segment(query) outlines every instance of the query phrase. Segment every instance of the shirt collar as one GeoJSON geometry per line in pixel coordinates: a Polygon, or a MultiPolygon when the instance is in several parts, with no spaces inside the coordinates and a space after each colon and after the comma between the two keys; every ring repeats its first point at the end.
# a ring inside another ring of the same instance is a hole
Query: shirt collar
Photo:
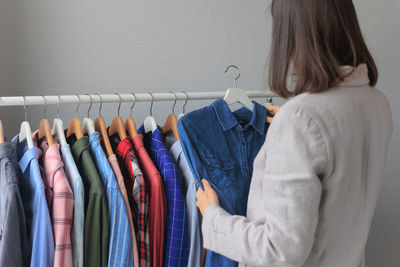
{"type": "Polygon", "coordinates": [[[15,146],[10,142],[5,142],[0,144],[0,159],[4,157],[11,157],[13,152],[14,152],[15,148],[15,146]]]}
{"type": "Polygon", "coordinates": [[[180,141],[179,140],[175,142],[171,147],[170,152],[172,155],[175,161],[175,162],[179,162],[179,159],[183,151],[182,148],[180,141]]]}
{"type": "Polygon", "coordinates": [[[75,158],[78,158],[84,151],[89,149],[89,137],[87,136],[83,136],[72,145],[71,150],[75,156],[75,158]]]}
{"type": "Polygon", "coordinates": [[[368,68],[366,64],[360,64],[360,65],[356,67],[348,66],[341,66],[340,69],[342,75],[349,75],[347,74],[352,73],[337,85],[339,86],[351,86],[349,87],[363,86],[368,85],[370,82],[368,74],[368,68]]]}
{"type": "Polygon", "coordinates": [[[247,112],[250,117],[250,120],[248,124],[252,126],[255,130],[261,134],[265,133],[264,132],[266,111],[266,108],[254,101],[253,102],[254,106],[250,116],[250,111],[245,108],[240,109],[232,113],[225,101],[221,99],[217,99],[212,105],[216,113],[218,120],[222,127],[224,131],[230,130],[234,127],[239,124],[237,118],[236,120],[235,114],[240,115],[246,115],[247,112]]]}

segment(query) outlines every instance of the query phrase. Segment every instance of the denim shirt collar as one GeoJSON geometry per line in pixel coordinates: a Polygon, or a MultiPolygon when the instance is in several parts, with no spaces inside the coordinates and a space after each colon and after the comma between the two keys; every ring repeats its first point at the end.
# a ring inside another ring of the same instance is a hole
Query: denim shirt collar
{"type": "MultiPolygon", "coordinates": [[[[218,120],[222,127],[224,131],[230,130],[239,124],[234,114],[238,114],[247,112],[251,112],[244,108],[240,109],[234,112],[231,111],[225,101],[221,99],[217,99],[212,105],[216,113],[218,120]]],[[[250,122],[247,124],[252,126],[258,133],[263,134],[265,125],[266,109],[261,105],[254,101],[253,100],[254,107],[252,112],[250,122]]]]}

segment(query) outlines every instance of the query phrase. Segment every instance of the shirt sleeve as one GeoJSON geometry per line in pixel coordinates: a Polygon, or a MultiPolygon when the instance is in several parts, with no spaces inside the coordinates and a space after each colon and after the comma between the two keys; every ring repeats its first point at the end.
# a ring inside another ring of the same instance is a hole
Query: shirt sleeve
{"type": "Polygon", "coordinates": [[[307,113],[297,108],[288,108],[282,107],[275,117],[267,135],[266,141],[256,160],[252,183],[257,182],[251,186],[248,209],[262,210],[262,219],[251,220],[241,216],[232,216],[217,205],[212,205],[208,207],[204,215],[202,227],[205,248],[209,249],[242,263],[257,266],[302,266],[310,254],[314,241],[314,237],[318,222],[318,213],[322,192],[321,179],[327,164],[328,150],[318,123],[307,113]]]}

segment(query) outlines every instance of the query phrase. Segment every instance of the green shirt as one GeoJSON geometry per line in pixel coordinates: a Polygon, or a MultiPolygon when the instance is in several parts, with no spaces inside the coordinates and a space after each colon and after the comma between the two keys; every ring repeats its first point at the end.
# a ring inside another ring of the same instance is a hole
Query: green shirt
{"type": "Polygon", "coordinates": [[[109,233],[109,213],[106,196],[102,186],[100,178],[90,152],[89,145],[89,138],[85,136],[76,141],[74,134],[68,139],[74,159],[81,175],[85,190],[85,215],[84,238],[84,266],[96,266],[107,267],[108,261],[109,233]]]}

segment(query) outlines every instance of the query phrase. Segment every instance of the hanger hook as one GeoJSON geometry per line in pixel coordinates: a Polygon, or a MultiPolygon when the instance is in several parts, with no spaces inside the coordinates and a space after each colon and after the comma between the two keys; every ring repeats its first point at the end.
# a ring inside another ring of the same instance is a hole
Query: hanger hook
{"type": "Polygon", "coordinates": [[[152,110],[153,108],[153,100],[154,102],[153,94],[150,92],[148,92],[151,97],[150,113],[150,116],[153,116],[152,110]]]}
{"type": "Polygon", "coordinates": [[[118,114],[119,117],[120,115],[120,109],[122,100],[120,94],[116,93],[115,93],[119,98],[118,114]]]}
{"type": "Polygon", "coordinates": [[[185,94],[186,97],[185,102],[183,105],[183,114],[185,114],[186,106],[188,102],[188,98],[189,98],[186,92],[184,91],[180,91],[184,94],[185,94]]]}
{"type": "Polygon", "coordinates": [[[84,94],[88,96],[90,100],[90,104],[87,112],[87,118],[91,117],[90,116],[90,112],[92,105],[92,99],[90,95],[88,94],[84,94]]]}
{"type": "Polygon", "coordinates": [[[46,111],[47,103],[45,98],[43,94],[40,96],[42,96],[44,103],[44,118],[46,118],[46,111]]]}
{"type": "Polygon", "coordinates": [[[25,121],[28,121],[27,116],[26,102],[26,98],[27,97],[23,96],[23,103],[24,111],[25,121]]]}
{"type": "Polygon", "coordinates": [[[100,99],[99,112],[99,117],[101,117],[102,104],[103,104],[102,98],[100,94],[96,93],[96,94],[99,98],[100,99]]]}
{"type": "Polygon", "coordinates": [[[60,118],[60,105],[61,99],[60,101],[60,97],[58,94],[57,99],[58,99],[57,106],[57,118],[60,118]]]}
{"type": "Polygon", "coordinates": [[[80,103],[80,98],[78,94],[74,94],[77,96],[78,100],[78,104],[76,108],[76,112],[77,114],[79,109],[80,103]]]}
{"type": "Polygon", "coordinates": [[[224,73],[227,73],[230,68],[234,68],[238,70],[238,74],[234,80],[234,84],[236,89],[237,87],[237,80],[240,78],[241,74],[240,69],[235,65],[229,65],[226,69],[224,73]]]}
{"type": "Polygon", "coordinates": [[[175,98],[174,103],[172,109],[172,114],[175,114],[175,108],[177,101],[177,96],[175,92],[172,91],[168,92],[173,94],[175,98]]]}
{"type": "Polygon", "coordinates": [[[130,109],[130,117],[132,117],[132,111],[136,103],[136,97],[135,93],[131,92],[131,93],[133,97],[133,103],[130,109]]]}

